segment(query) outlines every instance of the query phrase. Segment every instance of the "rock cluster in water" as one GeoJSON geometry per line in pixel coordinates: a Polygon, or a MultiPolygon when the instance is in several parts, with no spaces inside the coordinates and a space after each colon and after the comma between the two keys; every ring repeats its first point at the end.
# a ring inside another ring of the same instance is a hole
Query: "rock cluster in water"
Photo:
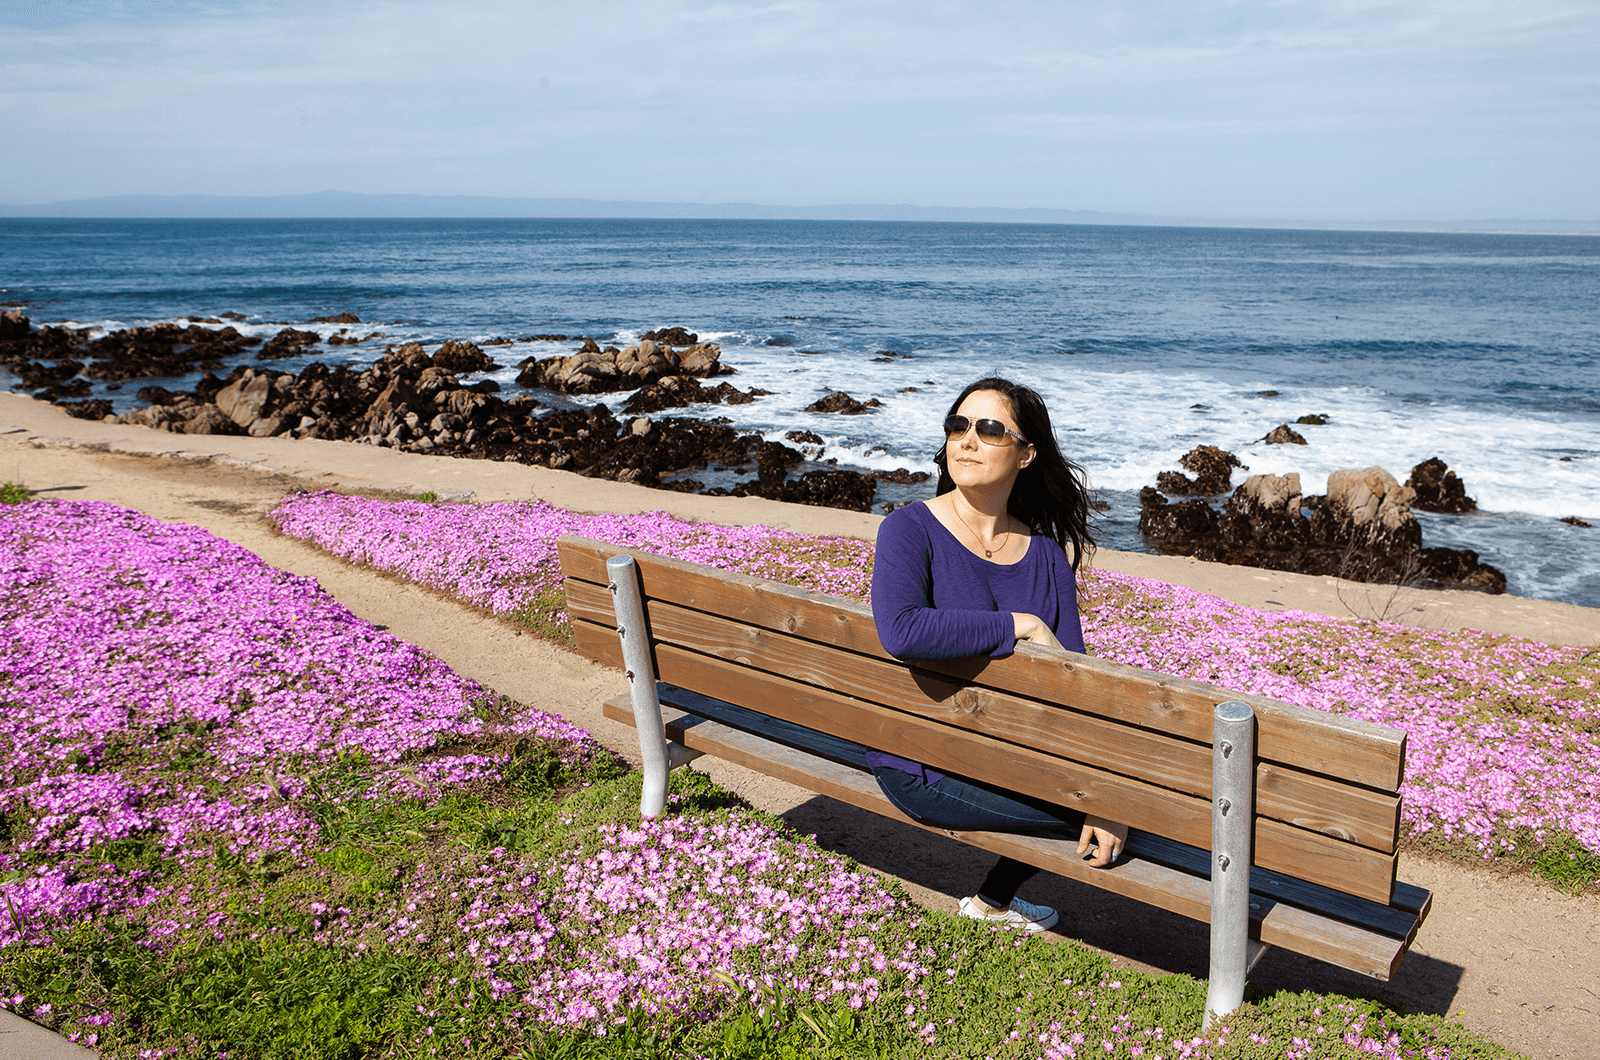
{"type": "Polygon", "coordinates": [[[634,390],[670,377],[698,379],[733,372],[720,363],[720,348],[712,343],[700,343],[697,335],[676,327],[646,332],[638,343],[619,350],[616,346],[599,347],[591,338],[575,354],[535,360],[531,358],[519,364],[518,385],[571,394],[588,394],[634,390]]]}
{"type": "MultiPolygon", "coordinates": [[[[620,351],[586,342],[578,354],[519,365],[526,383],[569,394],[633,388],[619,419],[607,405],[549,409],[529,394],[502,399],[492,379],[466,385],[457,376],[494,371],[500,366],[476,344],[451,340],[430,354],[417,342],[392,346],[368,369],[310,363],[298,375],[255,365],[237,365],[223,378],[214,374],[253,345],[260,363],[303,352],[319,340],[317,333],[286,328],[265,342],[241,336],[234,328],[166,325],[125,330],[91,341],[81,332],[59,328],[34,329],[19,311],[0,315],[0,364],[6,364],[41,399],[52,400],[80,418],[104,419],[176,433],[282,436],[357,442],[421,453],[513,461],[683,492],[748,496],[870,512],[878,477],[833,467],[791,474],[803,461],[821,459],[821,438],[804,434],[805,451],[735,430],[728,422],[648,415],[697,403],[747,403],[767,394],[759,389],[741,391],[726,382],[707,388],[700,379],[733,371],[720,363],[718,348],[677,327],[646,334],[639,344],[620,351]],[[86,400],[90,378],[122,381],[206,371],[207,375],[187,394],[151,384],[136,393],[147,406],[115,417],[107,400],[86,400]],[[749,479],[710,489],[689,474],[704,469],[753,473],[749,479]]],[[[885,472],[886,482],[926,481],[926,472],[885,472]]],[[[352,313],[330,320],[357,324],[352,313]]]]}
{"type": "MultiPolygon", "coordinates": [[[[1164,551],[1206,560],[1370,582],[1408,584],[1428,588],[1460,588],[1500,594],[1506,587],[1505,575],[1468,549],[1423,548],[1421,530],[1412,509],[1418,506],[1419,490],[1412,484],[1403,485],[1380,467],[1332,472],[1324,496],[1303,497],[1298,474],[1251,476],[1231,494],[1219,510],[1200,497],[1173,503],[1159,490],[1148,487],[1141,491],[1140,533],[1164,551]]],[[[1157,478],[1161,491],[1213,496],[1227,491],[1230,468],[1243,467],[1233,455],[1204,445],[1184,457],[1181,463],[1198,476],[1194,479],[1168,472],[1157,478]]],[[[1452,483],[1429,494],[1457,507],[1424,510],[1466,511],[1474,507],[1460,482],[1436,457],[1414,468],[1410,482],[1452,483]]]]}

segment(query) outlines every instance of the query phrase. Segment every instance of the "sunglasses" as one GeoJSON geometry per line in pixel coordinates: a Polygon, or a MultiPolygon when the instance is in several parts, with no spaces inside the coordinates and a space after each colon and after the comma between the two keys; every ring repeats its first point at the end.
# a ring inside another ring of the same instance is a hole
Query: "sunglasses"
{"type": "Polygon", "coordinates": [[[982,442],[993,445],[1005,444],[1005,440],[1008,435],[1024,446],[1030,444],[1019,434],[1011,430],[998,420],[985,418],[974,421],[965,416],[951,415],[944,420],[944,430],[947,440],[953,440],[964,437],[975,425],[978,437],[982,442]]]}

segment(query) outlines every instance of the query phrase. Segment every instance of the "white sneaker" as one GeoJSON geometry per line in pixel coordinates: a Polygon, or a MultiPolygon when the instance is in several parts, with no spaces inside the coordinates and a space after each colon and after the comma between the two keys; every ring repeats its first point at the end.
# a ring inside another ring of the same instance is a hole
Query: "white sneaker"
{"type": "Polygon", "coordinates": [[[1012,899],[1007,909],[993,912],[970,897],[964,897],[960,903],[960,914],[966,917],[1004,925],[1008,927],[1021,927],[1025,932],[1036,933],[1052,928],[1058,921],[1059,913],[1051,907],[1033,904],[1017,898],[1012,899]]]}

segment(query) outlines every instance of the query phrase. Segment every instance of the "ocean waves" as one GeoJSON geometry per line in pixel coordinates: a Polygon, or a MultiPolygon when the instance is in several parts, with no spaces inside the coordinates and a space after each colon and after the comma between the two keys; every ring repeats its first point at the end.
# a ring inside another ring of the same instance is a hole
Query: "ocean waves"
{"type": "MultiPolygon", "coordinates": [[[[930,470],[944,409],[963,384],[995,371],[1037,386],[1053,408],[1060,442],[1119,508],[1198,443],[1233,450],[1253,473],[1299,473],[1306,493],[1319,492],[1331,470],[1379,465],[1403,480],[1413,465],[1437,455],[1463,478],[1483,514],[1428,522],[1429,542],[1474,548],[1510,575],[1512,592],[1600,606],[1600,540],[1559,518],[1600,522],[1600,334],[1600,238],[1574,237],[836,222],[329,219],[300,221],[0,220],[0,258],[8,262],[1,300],[20,305],[36,323],[115,328],[241,312],[240,331],[266,338],[288,325],[331,338],[342,325],[313,323],[313,317],[356,312],[358,345],[313,348],[272,367],[296,372],[311,360],[367,365],[391,342],[512,339],[487,351],[503,366],[490,377],[513,392],[518,361],[568,353],[578,344],[528,339],[552,332],[625,347],[647,329],[679,324],[721,345],[737,386],[772,392],[753,404],[704,410],[776,440],[802,429],[824,438],[824,458],[866,470],[930,470]],[[884,403],[871,415],[837,416],[803,411],[831,389],[884,403]],[[1280,423],[1294,426],[1308,445],[1265,445],[1264,436],[1280,423]]],[[[1113,512],[1120,547],[1139,547],[1127,512],[1113,512]]],[[[137,385],[98,395],[128,408],[137,385]]],[[[176,390],[192,381],[150,380],[176,390]]]]}

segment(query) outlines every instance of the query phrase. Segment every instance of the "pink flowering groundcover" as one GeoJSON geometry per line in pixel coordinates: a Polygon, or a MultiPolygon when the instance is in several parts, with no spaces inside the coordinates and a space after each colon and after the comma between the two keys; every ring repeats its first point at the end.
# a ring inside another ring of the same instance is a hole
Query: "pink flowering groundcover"
{"type": "MultiPolygon", "coordinates": [[[[1600,856],[1600,652],[1469,630],[1422,630],[1390,622],[1338,620],[1301,611],[1260,611],[1174,585],[1089,569],[1080,575],[1086,645],[1095,656],[1403,728],[1409,733],[1403,826],[1414,836],[1491,859],[1532,850],[1577,850],[1600,856]]],[[[570,533],[864,601],[869,597],[873,554],[870,542],[755,526],[731,528],[683,520],[664,513],[586,515],[541,502],[443,504],[375,499],[322,492],[287,496],[271,516],[282,532],[342,556],[558,633],[566,624],[554,539],[570,533]]]]}

